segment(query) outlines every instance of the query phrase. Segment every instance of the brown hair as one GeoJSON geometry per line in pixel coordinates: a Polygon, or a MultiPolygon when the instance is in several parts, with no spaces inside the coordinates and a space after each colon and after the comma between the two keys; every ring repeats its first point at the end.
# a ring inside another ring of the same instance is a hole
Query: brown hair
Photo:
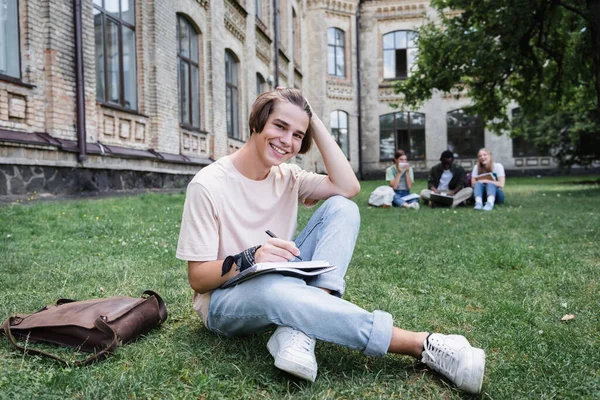
{"type": "MultiPolygon", "coordinates": [[[[312,112],[310,106],[300,91],[301,90],[290,88],[283,88],[261,94],[257,98],[252,106],[249,121],[250,136],[254,133],[260,134],[264,128],[269,116],[273,111],[276,101],[288,102],[297,106],[304,110],[309,117],[312,118],[312,112]]],[[[312,143],[312,131],[310,123],[309,124],[302,142],[299,154],[304,154],[310,150],[312,143]]]]}
{"type": "Polygon", "coordinates": [[[406,154],[403,150],[399,149],[395,151],[394,155],[394,159],[396,160],[403,156],[406,156],[406,154]]]}
{"type": "Polygon", "coordinates": [[[493,158],[492,155],[492,151],[486,148],[482,148],[477,152],[478,159],[477,163],[478,167],[478,173],[480,174],[483,172],[493,172],[494,164],[493,158]],[[485,151],[489,156],[489,167],[487,166],[482,165],[480,161],[479,160],[479,154],[481,151],[485,151]]]}

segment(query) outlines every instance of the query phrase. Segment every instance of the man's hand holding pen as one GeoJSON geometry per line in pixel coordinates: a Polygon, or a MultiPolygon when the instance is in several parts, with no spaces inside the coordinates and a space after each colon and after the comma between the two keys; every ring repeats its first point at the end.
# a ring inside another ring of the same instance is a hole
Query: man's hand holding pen
{"type": "Polygon", "coordinates": [[[255,258],[257,263],[264,262],[282,262],[294,260],[296,258],[302,260],[300,257],[300,251],[296,246],[294,242],[281,239],[276,237],[272,232],[267,230],[266,233],[271,237],[256,251],[255,258]]]}

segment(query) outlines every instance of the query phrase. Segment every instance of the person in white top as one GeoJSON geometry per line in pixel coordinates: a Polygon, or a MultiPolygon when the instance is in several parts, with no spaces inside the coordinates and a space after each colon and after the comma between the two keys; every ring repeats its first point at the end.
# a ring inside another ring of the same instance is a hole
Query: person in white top
{"type": "Polygon", "coordinates": [[[251,136],[240,150],[202,169],[189,184],[184,207],[177,257],[188,262],[188,281],[194,292],[194,307],[210,331],[228,336],[249,334],[275,329],[267,345],[276,367],[307,380],[314,381],[318,372],[314,350],[316,339],[339,344],[375,356],[382,356],[389,352],[412,355],[448,378],[464,391],[480,393],[484,373],[485,355],[482,349],[472,347],[464,336],[407,331],[393,326],[392,315],[383,311],[369,312],[343,299],[345,286],[344,277],[352,256],[360,224],[360,216],[356,204],[348,199],[360,193],[360,185],[346,157],[298,89],[279,89],[261,94],[252,106],[249,123],[251,136]],[[255,263],[297,261],[300,256],[304,261],[325,260],[338,267],[333,271],[307,279],[273,273],[261,275],[226,289],[219,288],[223,283],[255,263]],[[309,150],[314,139],[329,175],[310,173],[285,162],[309,150]],[[298,202],[310,207],[320,200],[326,200],[315,212],[300,234],[292,240],[296,227],[298,202]],[[278,238],[268,237],[264,232],[270,229],[278,238]]]}
{"type": "Polygon", "coordinates": [[[475,210],[480,210],[491,211],[494,207],[494,203],[502,204],[504,201],[504,195],[503,190],[505,183],[505,171],[502,164],[493,162],[492,152],[485,148],[481,148],[478,153],[478,161],[473,169],[471,179],[475,200],[475,210]],[[485,199],[485,207],[483,204],[485,199]]]}

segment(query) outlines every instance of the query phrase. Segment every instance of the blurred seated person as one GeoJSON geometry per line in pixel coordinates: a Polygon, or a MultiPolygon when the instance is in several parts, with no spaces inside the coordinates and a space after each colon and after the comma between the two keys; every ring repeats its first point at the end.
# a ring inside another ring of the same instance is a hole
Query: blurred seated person
{"type": "Polygon", "coordinates": [[[452,201],[450,205],[453,208],[464,202],[471,197],[473,193],[473,189],[468,187],[464,187],[466,175],[464,168],[457,164],[453,164],[454,158],[452,151],[446,150],[441,154],[440,163],[431,168],[428,178],[428,189],[424,189],[420,194],[421,198],[430,203],[430,206],[443,205],[436,198],[432,198],[431,194],[442,194],[452,197],[452,201]]]}
{"type": "Polygon", "coordinates": [[[418,198],[407,200],[402,198],[409,195],[414,179],[414,174],[413,169],[408,162],[407,156],[403,150],[396,150],[394,156],[393,165],[386,169],[386,179],[389,183],[389,186],[393,189],[395,193],[391,204],[396,207],[410,208],[418,210],[419,208],[418,198]]]}
{"type": "Polygon", "coordinates": [[[478,161],[472,170],[471,185],[473,188],[475,200],[475,210],[491,211],[495,203],[502,204],[504,200],[503,188],[505,184],[505,171],[502,163],[494,163],[491,151],[485,148],[481,148],[478,153],[478,161]],[[485,206],[483,203],[485,200],[485,206]]]}

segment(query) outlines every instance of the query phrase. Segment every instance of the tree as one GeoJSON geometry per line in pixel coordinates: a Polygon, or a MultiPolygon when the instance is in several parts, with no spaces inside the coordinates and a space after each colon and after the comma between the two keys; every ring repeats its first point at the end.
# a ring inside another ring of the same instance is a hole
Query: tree
{"type": "Polygon", "coordinates": [[[600,159],[600,0],[432,0],[431,5],[440,14],[440,23],[428,22],[419,29],[418,56],[412,75],[408,80],[396,82],[396,91],[404,94],[404,107],[415,107],[430,98],[433,90],[448,92],[467,90],[472,102],[469,112],[480,116],[497,135],[510,131],[512,136],[523,135],[541,150],[551,152],[563,166],[588,165],[600,159]],[[514,100],[521,109],[517,117],[511,120],[506,107],[514,100]]]}

